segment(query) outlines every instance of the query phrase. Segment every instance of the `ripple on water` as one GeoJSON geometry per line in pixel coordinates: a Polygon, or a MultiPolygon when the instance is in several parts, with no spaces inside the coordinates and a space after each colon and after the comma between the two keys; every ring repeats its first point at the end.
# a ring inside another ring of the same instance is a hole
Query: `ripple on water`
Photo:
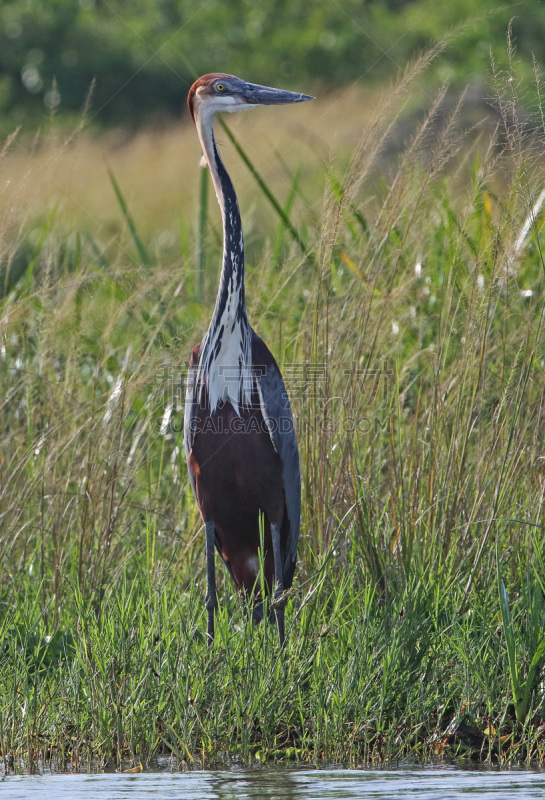
{"type": "Polygon", "coordinates": [[[0,781],[0,800],[110,800],[148,800],[155,797],[166,800],[314,800],[382,798],[390,800],[410,798],[417,800],[467,800],[473,796],[483,800],[534,800],[545,799],[545,773],[518,770],[506,771],[479,770],[467,771],[450,766],[384,770],[353,770],[263,769],[208,772],[120,774],[9,776],[0,781]]]}

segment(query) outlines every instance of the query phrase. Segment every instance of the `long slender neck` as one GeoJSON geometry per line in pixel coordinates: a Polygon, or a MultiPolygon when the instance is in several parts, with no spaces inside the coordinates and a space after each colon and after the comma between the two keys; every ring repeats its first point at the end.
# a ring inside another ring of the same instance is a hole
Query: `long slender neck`
{"type": "Polygon", "coordinates": [[[244,253],[241,220],[236,195],[231,181],[219,154],[213,133],[214,115],[206,112],[197,116],[196,121],[198,133],[211,174],[222,215],[224,232],[223,263],[214,313],[205,337],[201,344],[197,382],[208,397],[210,412],[214,412],[220,402],[229,400],[236,413],[240,414],[240,407],[250,407],[254,383],[252,365],[251,332],[246,313],[244,286],[244,253]]]}
{"type": "Polygon", "coordinates": [[[219,324],[227,308],[242,325],[248,324],[245,301],[244,270],[244,250],[241,218],[237,199],[233,184],[221,159],[214,136],[214,115],[204,115],[197,117],[196,124],[202,148],[209,167],[217,198],[222,213],[224,239],[222,268],[214,312],[210,328],[219,324]]]}

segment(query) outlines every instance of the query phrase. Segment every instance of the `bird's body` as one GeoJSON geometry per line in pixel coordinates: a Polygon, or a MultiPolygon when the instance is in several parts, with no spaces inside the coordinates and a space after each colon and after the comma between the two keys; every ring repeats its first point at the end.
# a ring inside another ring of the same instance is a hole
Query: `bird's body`
{"type": "MultiPolygon", "coordinates": [[[[260,569],[260,544],[262,534],[264,575],[268,588],[273,585],[280,642],[284,641],[284,591],[291,586],[295,567],[300,511],[300,480],[298,450],[289,401],[279,369],[270,351],[249,325],[245,306],[244,253],[241,220],[235,191],[218,152],[213,132],[215,114],[219,111],[233,111],[257,105],[299,102],[310,97],[245,83],[236,77],[216,73],[199,78],[189,92],[188,105],[196,125],[222,213],[224,232],[223,265],[214,313],[204,340],[193,351],[189,367],[184,428],[184,435],[189,474],[206,531],[208,635],[213,639],[215,609],[217,605],[214,563],[214,545],[239,589],[251,594],[255,589],[260,569]],[[264,520],[263,535],[260,531],[260,513],[264,520]]],[[[256,604],[255,618],[260,616],[260,605],[256,604]]]]}
{"type": "MultiPolygon", "coordinates": [[[[189,468],[194,478],[199,507],[204,520],[214,520],[216,547],[238,588],[253,592],[259,568],[258,549],[260,544],[259,513],[264,514],[264,572],[267,583],[272,586],[274,581],[274,569],[270,523],[276,523],[281,529],[281,552],[286,555],[282,565],[284,590],[291,585],[295,564],[295,541],[290,549],[291,529],[287,517],[283,526],[285,504],[281,459],[274,447],[259,405],[259,396],[254,392],[249,406],[245,405],[236,410],[231,402],[225,401],[212,413],[209,404],[195,408],[195,426],[199,431],[188,457],[189,468]]],[[[270,353],[262,341],[254,334],[253,361],[263,369],[266,360],[272,368],[277,369],[270,353]]],[[[198,348],[191,361],[193,369],[198,369],[198,348]]]]}

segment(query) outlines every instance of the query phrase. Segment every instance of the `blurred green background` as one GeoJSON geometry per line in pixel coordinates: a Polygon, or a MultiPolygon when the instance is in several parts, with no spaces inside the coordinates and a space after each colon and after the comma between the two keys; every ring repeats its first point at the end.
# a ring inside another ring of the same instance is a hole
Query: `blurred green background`
{"type": "Polygon", "coordinates": [[[452,35],[447,48],[427,76],[427,80],[462,85],[470,82],[485,85],[490,69],[490,46],[499,61],[506,58],[505,35],[511,18],[521,72],[532,70],[532,53],[540,64],[545,60],[545,3],[535,0],[500,6],[496,0],[455,0],[259,0],[129,0],[2,0],[0,7],[0,112],[3,126],[35,124],[49,111],[79,116],[92,83],[92,120],[99,125],[126,123],[133,125],[180,115],[187,89],[197,75],[211,71],[228,71],[254,81],[296,87],[324,89],[359,81],[374,85],[398,73],[410,57],[437,39],[452,35]]]}

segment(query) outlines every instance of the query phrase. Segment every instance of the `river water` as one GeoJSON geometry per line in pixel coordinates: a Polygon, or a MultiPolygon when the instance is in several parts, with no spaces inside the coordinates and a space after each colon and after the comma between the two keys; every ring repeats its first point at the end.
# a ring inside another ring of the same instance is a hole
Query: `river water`
{"type": "Polygon", "coordinates": [[[396,800],[468,800],[472,798],[502,800],[519,800],[523,798],[545,798],[545,773],[517,770],[507,771],[465,770],[454,767],[415,767],[386,770],[304,769],[263,769],[180,773],[104,774],[45,774],[33,776],[7,776],[0,780],[0,800],[114,800],[147,800],[154,797],[163,800],[310,800],[385,798],[396,800]]]}

